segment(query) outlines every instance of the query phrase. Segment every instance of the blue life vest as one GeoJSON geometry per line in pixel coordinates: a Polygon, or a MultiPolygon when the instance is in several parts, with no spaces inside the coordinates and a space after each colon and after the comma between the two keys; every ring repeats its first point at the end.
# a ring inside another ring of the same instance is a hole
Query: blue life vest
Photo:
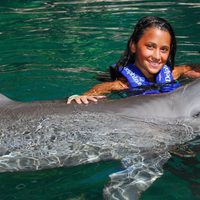
{"type": "Polygon", "coordinates": [[[127,80],[129,84],[129,88],[130,90],[134,90],[140,86],[152,86],[156,84],[158,86],[160,86],[158,88],[154,89],[153,88],[143,91],[142,94],[154,94],[159,93],[170,92],[179,87],[180,87],[180,83],[176,81],[175,82],[171,71],[169,67],[170,66],[164,65],[161,69],[156,75],[155,79],[155,83],[152,82],[148,80],[136,65],[132,64],[129,65],[125,67],[119,67],[118,72],[120,72],[127,80]]]}

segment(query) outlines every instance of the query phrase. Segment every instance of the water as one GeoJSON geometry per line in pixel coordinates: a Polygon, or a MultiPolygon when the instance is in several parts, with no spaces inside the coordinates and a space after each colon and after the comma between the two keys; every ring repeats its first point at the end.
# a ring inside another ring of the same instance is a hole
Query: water
{"type": "Polygon", "coordinates": [[[147,200],[151,199],[158,200],[162,199],[169,200],[174,199],[187,200],[191,199],[192,200],[199,200],[200,198],[200,162],[200,139],[199,137],[194,140],[194,143],[192,142],[187,145],[194,151],[192,152],[196,153],[196,157],[185,158],[172,156],[172,158],[165,164],[164,169],[164,174],[161,178],[154,182],[154,184],[147,190],[142,194],[142,200],[147,200]]]}
{"type": "MultiPolygon", "coordinates": [[[[154,15],[165,18],[171,22],[177,36],[178,47],[176,59],[176,64],[195,63],[200,63],[199,55],[200,47],[199,35],[200,17],[200,2],[196,0],[167,1],[159,0],[151,1],[101,0],[62,1],[22,0],[1,0],[0,5],[0,86],[0,92],[16,100],[26,101],[48,99],[60,99],[75,94],[80,94],[98,82],[96,76],[107,69],[109,65],[115,63],[125,48],[128,39],[136,22],[145,15],[154,15]]],[[[75,199],[102,199],[102,191],[104,186],[108,181],[108,175],[122,168],[119,162],[105,162],[95,164],[80,166],[68,169],[57,169],[25,173],[6,173],[0,174],[1,188],[0,199],[4,200],[15,199],[19,200],[28,199],[75,199]]],[[[200,199],[199,190],[199,161],[200,155],[198,149],[199,145],[197,141],[194,149],[197,153],[197,157],[184,159],[173,157],[165,166],[164,175],[143,194],[141,198],[146,200],[155,199],[200,199]]]]}
{"type": "Polygon", "coordinates": [[[53,199],[57,200],[70,199],[103,199],[102,191],[104,186],[108,181],[108,176],[109,174],[120,170],[120,164],[117,162],[106,161],[108,162],[104,162],[92,164],[78,166],[71,168],[65,169],[65,168],[46,170],[31,172],[22,173],[22,172],[11,174],[13,173],[5,173],[0,175],[1,181],[6,184],[1,184],[0,189],[1,193],[0,195],[0,199],[11,200],[16,199],[20,199],[41,200],[46,200],[53,199]]]}

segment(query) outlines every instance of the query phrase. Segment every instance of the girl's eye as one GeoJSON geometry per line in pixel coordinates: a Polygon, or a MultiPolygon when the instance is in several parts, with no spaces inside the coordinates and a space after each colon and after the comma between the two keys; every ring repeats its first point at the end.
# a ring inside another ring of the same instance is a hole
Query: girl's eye
{"type": "Polygon", "coordinates": [[[151,44],[147,44],[146,47],[147,45],[147,49],[151,50],[155,47],[151,44]]]}
{"type": "Polygon", "coordinates": [[[169,49],[165,47],[161,49],[161,50],[162,53],[166,53],[170,50],[169,49]]]}

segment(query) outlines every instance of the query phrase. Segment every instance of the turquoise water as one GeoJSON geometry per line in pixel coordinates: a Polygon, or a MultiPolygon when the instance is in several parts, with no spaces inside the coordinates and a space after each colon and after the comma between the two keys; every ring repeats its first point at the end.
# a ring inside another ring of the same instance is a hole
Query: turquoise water
{"type": "MultiPolygon", "coordinates": [[[[200,2],[196,0],[167,1],[161,0],[150,1],[102,0],[56,1],[28,0],[1,0],[0,5],[0,92],[16,100],[26,101],[48,99],[61,99],[74,94],[80,94],[98,82],[96,76],[107,69],[109,65],[115,63],[124,49],[135,24],[144,15],[154,15],[169,19],[177,35],[178,47],[176,59],[176,64],[195,63],[200,63],[199,53],[200,49],[199,33],[200,19],[200,2]]],[[[84,199],[102,199],[102,191],[104,186],[108,181],[108,175],[122,168],[119,162],[109,162],[100,163],[69,168],[48,170],[36,172],[16,173],[4,173],[0,175],[0,199],[4,200],[47,199],[71,199],[75,198],[84,199]]],[[[165,174],[143,194],[141,198],[146,200],[155,199],[200,199],[200,180],[199,144],[198,141],[193,150],[197,152],[197,157],[184,159],[173,156],[165,166],[165,174]]]]}
{"type": "Polygon", "coordinates": [[[188,145],[190,148],[196,155],[195,157],[191,157],[187,158],[172,156],[169,161],[165,164],[164,169],[164,173],[162,177],[156,180],[150,188],[145,191],[142,195],[142,200],[147,200],[151,199],[156,200],[164,199],[165,200],[173,200],[177,199],[180,200],[200,200],[200,136],[192,142],[188,145]]]}
{"type": "Polygon", "coordinates": [[[106,161],[108,162],[104,162],[92,164],[78,166],[71,168],[65,168],[46,170],[32,172],[6,173],[1,174],[0,177],[1,183],[0,189],[1,193],[0,195],[0,199],[11,200],[17,199],[22,200],[22,199],[39,200],[46,200],[53,199],[57,200],[74,199],[103,199],[102,191],[104,186],[108,181],[108,175],[121,169],[120,164],[116,162],[106,161]]]}

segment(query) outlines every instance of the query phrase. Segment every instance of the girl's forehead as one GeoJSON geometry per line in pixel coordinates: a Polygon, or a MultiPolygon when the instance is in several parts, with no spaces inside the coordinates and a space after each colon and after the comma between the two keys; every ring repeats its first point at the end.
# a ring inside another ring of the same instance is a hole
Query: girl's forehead
{"type": "Polygon", "coordinates": [[[145,35],[149,35],[153,36],[160,35],[169,35],[171,37],[170,33],[166,30],[161,30],[163,29],[155,27],[151,27],[146,29],[145,28],[143,35],[141,36],[145,35]]]}
{"type": "Polygon", "coordinates": [[[153,27],[151,28],[147,28],[144,32],[140,39],[140,40],[143,39],[149,40],[152,39],[159,39],[166,40],[166,43],[168,40],[170,44],[171,40],[171,36],[169,32],[164,30],[162,30],[158,28],[153,27]]]}

